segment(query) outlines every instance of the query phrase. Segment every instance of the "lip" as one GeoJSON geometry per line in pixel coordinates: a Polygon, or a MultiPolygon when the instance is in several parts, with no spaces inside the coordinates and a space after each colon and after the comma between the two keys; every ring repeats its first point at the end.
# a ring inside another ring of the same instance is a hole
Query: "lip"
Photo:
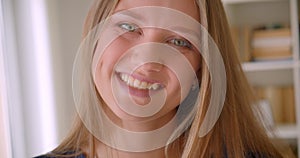
{"type": "Polygon", "coordinates": [[[120,72],[116,72],[116,77],[120,83],[121,84],[121,88],[122,86],[126,92],[130,92],[128,93],[133,96],[145,98],[149,98],[151,94],[153,94],[165,87],[162,83],[156,80],[147,78],[139,75],[137,74],[131,74],[120,72]],[[151,89],[141,89],[134,87],[131,86],[126,83],[121,79],[120,74],[125,74],[134,78],[142,82],[146,82],[152,84],[159,84],[160,86],[159,88],[155,90],[151,89]]]}

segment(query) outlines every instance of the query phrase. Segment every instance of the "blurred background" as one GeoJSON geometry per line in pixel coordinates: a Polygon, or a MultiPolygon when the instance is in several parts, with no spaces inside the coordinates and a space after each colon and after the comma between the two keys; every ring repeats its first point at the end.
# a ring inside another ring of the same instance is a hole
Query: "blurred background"
{"type": "Polygon", "coordinates": [[[71,125],[75,110],[72,95],[72,71],[73,61],[80,43],[83,24],[86,15],[92,0],[1,0],[0,7],[1,40],[0,47],[0,151],[0,157],[7,158],[13,157],[17,158],[28,157],[32,157],[52,150],[62,139],[66,134],[71,125]]]}
{"type": "MultiPolygon", "coordinates": [[[[19,158],[36,156],[50,151],[57,146],[66,135],[72,123],[76,110],[73,102],[72,91],[72,73],[73,61],[80,45],[82,29],[85,17],[92,0],[0,0],[0,30],[1,34],[0,51],[0,158],[19,158]]],[[[233,39],[242,68],[255,92],[260,100],[259,104],[267,118],[267,126],[271,128],[277,137],[287,142],[292,148],[296,155],[300,158],[300,74],[299,31],[300,17],[299,0],[222,0],[228,18],[233,39]]]]}

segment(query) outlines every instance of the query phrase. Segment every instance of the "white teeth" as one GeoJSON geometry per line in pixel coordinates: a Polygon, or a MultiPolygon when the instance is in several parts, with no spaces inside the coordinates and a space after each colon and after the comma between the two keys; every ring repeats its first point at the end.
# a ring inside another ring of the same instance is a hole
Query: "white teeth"
{"type": "Polygon", "coordinates": [[[128,84],[133,87],[134,83],[134,78],[130,76],[129,77],[129,78],[127,82],[127,84],[128,84]]]}
{"type": "Polygon", "coordinates": [[[128,77],[130,76],[123,74],[124,78],[124,81],[128,81],[128,77]]]}
{"type": "Polygon", "coordinates": [[[140,84],[141,82],[139,80],[135,79],[134,82],[133,87],[138,88],[140,88],[140,84]]]}
{"type": "Polygon", "coordinates": [[[135,79],[131,76],[126,74],[120,74],[120,76],[121,80],[125,82],[126,84],[130,86],[138,89],[142,89],[146,90],[147,89],[152,90],[156,90],[160,88],[160,84],[158,83],[148,83],[144,81],[141,81],[137,79],[135,79]]]}
{"type": "Polygon", "coordinates": [[[143,82],[140,84],[140,88],[143,89],[147,89],[147,85],[149,85],[145,82],[143,82]]]}
{"type": "Polygon", "coordinates": [[[123,81],[127,81],[126,76],[125,74],[121,74],[121,78],[123,81]]]}
{"type": "Polygon", "coordinates": [[[160,85],[157,83],[155,83],[151,85],[150,88],[150,89],[155,90],[157,90],[158,89],[160,85]]]}

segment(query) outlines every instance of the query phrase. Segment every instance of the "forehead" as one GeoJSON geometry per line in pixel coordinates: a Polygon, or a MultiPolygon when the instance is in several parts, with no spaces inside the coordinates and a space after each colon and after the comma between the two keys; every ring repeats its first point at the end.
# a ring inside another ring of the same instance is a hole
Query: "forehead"
{"type": "Polygon", "coordinates": [[[115,10],[115,12],[122,11],[120,10],[125,10],[137,7],[148,6],[156,6],[165,7],[177,10],[182,12],[190,16],[196,20],[199,21],[200,17],[198,7],[194,0],[120,0],[115,10]]]}

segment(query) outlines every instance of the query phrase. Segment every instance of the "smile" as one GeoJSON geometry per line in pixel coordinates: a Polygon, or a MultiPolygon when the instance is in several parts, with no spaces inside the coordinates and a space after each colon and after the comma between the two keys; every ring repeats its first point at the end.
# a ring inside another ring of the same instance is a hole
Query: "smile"
{"type": "Polygon", "coordinates": [[[138,79],[133,77],[133,76],[123,73],[119,73],[119,76],[122,81],[127,85],[134,88],[142,90],[157,90],[161,88],[163,86],[159,83],[151,83],[146,81],[142,81],[138,79]]]}

